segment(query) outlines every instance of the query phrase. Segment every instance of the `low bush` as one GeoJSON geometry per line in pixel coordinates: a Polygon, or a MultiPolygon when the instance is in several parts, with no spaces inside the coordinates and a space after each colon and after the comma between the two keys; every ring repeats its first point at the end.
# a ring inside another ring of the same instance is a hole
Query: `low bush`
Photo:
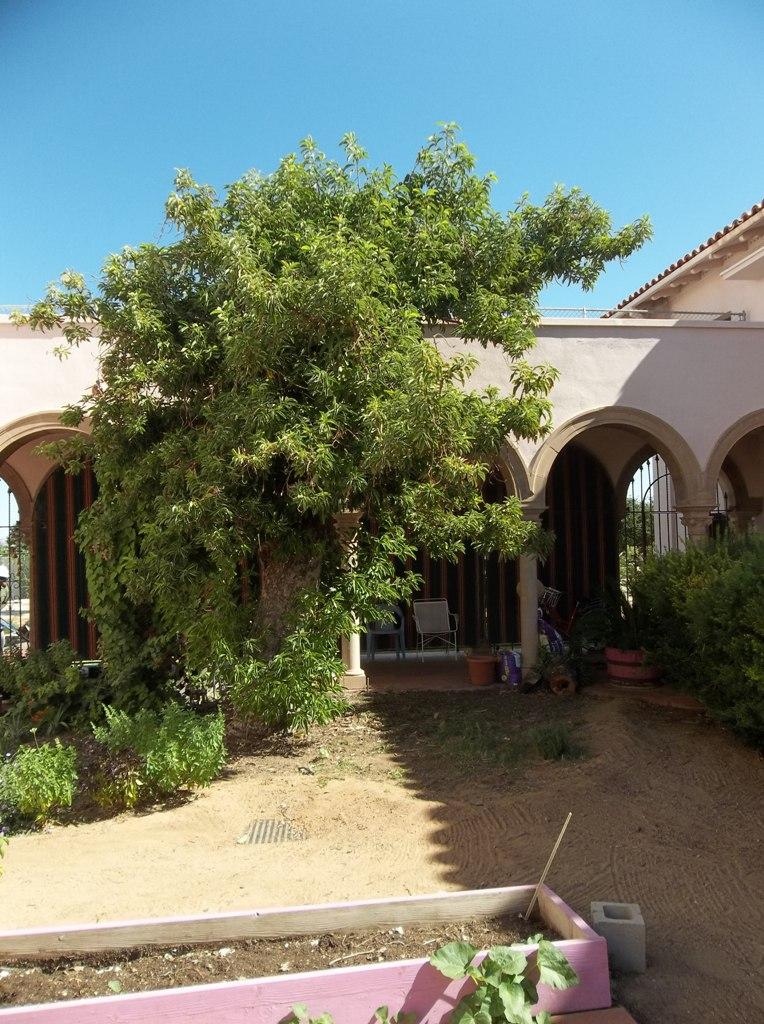
{"type": "Polygon", "coordinates": [[[96,780],[96,797],[103,806],[131,808],[144,801],[164,797],[183,789],[207,787],[217,776],[225,764],[224,721],[221,713],[202,716],[177,703],[168,703],[159,713],[144,709],[131,716],[126,711],[104,706],[104,724],[93,726],[94,737],[110,752],[96,780]]]}
{"type": "Polygon", "coordinates": [[[642,613],[645,650],[662,666],[668,681],[695,694],[715,717],[755,744],[764,745],[764,537],[754,535],[712,542],[706,545],[689,545],[685,551],[670,552],[650,559],[634,582],[634,601],[642,613]]]}
{"type": "Polygon", "coordinates": [[[0,768],[0,806],[8,809],[11,815],[41,823],[47,820],[54,811],[71,806],[74,796],[78,777],[76,764],[77,756],[74,747],[64,746],[58,739],[51,743],[20,747],[12,758],[8,759],[0,768]]]}
{"type": "Polygon", "coordinates": [[[531,731],[530,738],[538,753],[546,760],[576,759],[584,756],[584,747],[574,739],[567,725],[561,721],[538,727],[531,731]]]}
{"type": "Polygon", "coordinates": [[[8,696],[17,719],[37,727],[39,735],[50,735],[63,726],[73,729],[89,727],[89,722],[98,716],[104,698],[103,685],[100,680],[81,677],[79,665],[80,658],[68,642],[60,641],[43,650],[31,650],[25,658],[15,654],[0,660],[0,692],[8,696]]]}

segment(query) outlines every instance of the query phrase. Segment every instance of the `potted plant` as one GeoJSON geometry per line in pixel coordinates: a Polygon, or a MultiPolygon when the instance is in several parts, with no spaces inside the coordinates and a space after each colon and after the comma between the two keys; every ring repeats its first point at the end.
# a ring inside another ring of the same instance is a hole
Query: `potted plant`
{"type": "Polygon", "coordinates": [[[620,686],[648,686],[658,684],[662,674],[660,667],[647,661],[643,645],[644,627],[643,617],[638,604],[629,600],[620,588],[614,588],[605,604],[608,625],[607,634],[608,639],[604,651],[606,660],[608,680],[620,686]]]}
{"type": "Polygon", "coordinates": [[[478,647],[472,650],[467,656],[468,671],[470,682],[476,686],[490,685],[496,682],[498,660],[497,656],[478,647]]]}

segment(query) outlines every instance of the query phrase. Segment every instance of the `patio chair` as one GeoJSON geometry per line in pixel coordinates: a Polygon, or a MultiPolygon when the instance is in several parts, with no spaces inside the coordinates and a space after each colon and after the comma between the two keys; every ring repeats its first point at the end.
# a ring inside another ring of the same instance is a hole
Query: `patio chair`
{"type": "Polygon", "coordinates": [[[365,627],[366,631],[366,654],[372,661],[375,656],[378,636],[389,636],[394,638],[396,658],[405,657],[404,615],[400,607],[390,604],[380,607],[381,620],[368,622],[365,627]]]}
{"type": "Polygon", "coordinates": [[[562,596],[562,592],[546,585],[543,589],[539,597],[539,606],[546,611],[552,610],[556,608],[562,596]]]}
{"type": "Polygon", "coordinates": [[[413,613],[417,634],[417,646],[423,659],[424,649],[434,643],[439,642],[455,654],[458,650],[458,630],[459,620],[458,615],[450,612],[447,600],[443,599],[431,600],[412,601],[413,613]]]}

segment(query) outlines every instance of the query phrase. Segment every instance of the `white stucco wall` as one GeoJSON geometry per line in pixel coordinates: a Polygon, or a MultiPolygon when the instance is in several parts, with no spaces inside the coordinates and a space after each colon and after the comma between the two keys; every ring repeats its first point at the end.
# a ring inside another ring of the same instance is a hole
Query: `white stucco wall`
{"type": "MultiPolygon", "coordinates": [[[[703,471],[721,435],[743,417],[764,410],[764,323],[699,321],[638,321],[612,320],[541,320],[537,344],[528,357],[534,362],[549,362],[560,371],[560,378],[552,393],[554,425],[553,434],[544,444],[555,446],[555,431],[595,410],[638,410],[656,418],[684,441],[703,471]]],[[[477,386],[493,385],[508,393],[508,359],[498,350],[471,346],[480,363],[472,382],[477,386]]],[[[516,446],[526,465],[532,468],[537,461],[542,444],[518,441],[516,446]]],[[[441,331],[437,342],[444,353],[455,351],[462,341],[441,331]]],[[[684,448],[671,442],[676,457],[684,461],[684,448]]],[[[621,426],[633,431],[631,421],[621,426]]]]}
{"type": "Polygon", "coordinates": [[[670,301],[673,308],[678,310],[744,313],[747,320],[754,321],[764,321],[764,288],[761,280],[724,280],[717,271],[710,271],[702,276],[688,277],[687,283],[673,290],[670,301]]]}
{"type": "Polygon", "coordinates": [[[536,354],[560,369],[560,381],[552,393],[556,425],[586,409],[607,406],[625,406],[643,410],[656,416],[674,428],[688,444],[704,467],[718,438],[731,425],[747,414],[764,408],[764,323],[718,323],[705,321],[632,323],[616,328],[580,321],[565,326],[542,324],[536,354]]]}
{"type": "Polygon", "coordinates": [[[54,349],[64,343],[63,337],[54,333],[44,334],[12,325],[8,317],[0,317],[0,434],[10,422],[35,413],[60,409],[77,401],[94,384],[96,377],[97,341],[87,343],[74,350],[63,361],[54,356],[54,349]]]}
{"type": "MultiPolygon", "coordinates": [[[[655,417],[655,431],[695,488],[716,444],[742,418],[749,416],[748,430],[764,420],[764,323],[608,320],[543,320],[538,330],[538,346],[528,355],[535,362],[549,362],[560,370],[560,379],[553,392],[554,430],[543,443],[517,442],[515,446],[535,491],[540,494],[554,453],[580,429],[589,426],[589,443],[615,480],[621,463],[626,464],[651,438],[649,417],[655,417]]],[[[97,377],[97,342],[81,346],[62,362],[52,352],[63,339],[14,327],[6,319],[0,322],[0,461],[9,454],[8,440],[17,421],[62,409],[90,389],[97,377]]],[[[480,364],[472,381],[478,388],[491,384],[509,393],[509,361],[497,349],[474,346],[480,364]]],[[[439,346],[447,355],[465,345],[452,328],[433,332],[439,346]]],[[[755,465],[762,438],[759,434],[746,461],[755,465]]],[[[17,454],[18,469],[21,473],[27,452],[17,454]]],[[[40,467],[35,465],[31,489],[39,481],[40,467]]],[[[13,434],[15,450],[21,447],[18,430],[13,434]]]]}

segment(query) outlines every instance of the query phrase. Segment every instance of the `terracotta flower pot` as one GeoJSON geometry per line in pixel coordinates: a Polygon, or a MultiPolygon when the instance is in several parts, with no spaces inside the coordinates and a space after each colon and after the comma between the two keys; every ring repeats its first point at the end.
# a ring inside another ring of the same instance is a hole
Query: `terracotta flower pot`
{"type": "Polygon", "coordinates": [[[645,653],[641,650],[625,650],[613,647],[605,647],[605,653],[607,668],[607,674],[610,681],[620,686],[648,686],[655,685],[660,682],[662,672],[659,666],[645,663],[645,653]]]}
{"type": "Polygon", "coordinates": [[[471,655],[467,657],[469,677],[472,684],[476,686],[483,686],[493,684],[496,680],[496,674],[498,662],[498,658],[493,655],[471,655]]]}

